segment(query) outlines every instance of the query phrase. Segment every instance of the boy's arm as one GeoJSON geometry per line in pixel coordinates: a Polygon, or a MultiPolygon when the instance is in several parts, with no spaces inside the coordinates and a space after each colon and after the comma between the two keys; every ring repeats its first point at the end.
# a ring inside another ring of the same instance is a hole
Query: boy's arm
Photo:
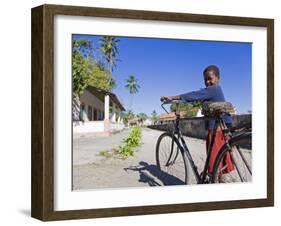
{"type": "Polygon", "coordinates": [[[179,95],[178,97],[179,97],[186,102],[202,101],[209,100],[212,96],[211,90],[207,88],[203,88],[205,89],[201,89],[197,91],[190,92],[183,94],[179,95]]]}
{"type": "Polygon", "coordinates": [[[218,89],[215,87],[206,87],[208,88],[204,88],[197,91],[190,92],[183,94],[175,96],[165,96],[161,97],[161,101],[167,101],[178,100],[182,100],[186,102],[202,101],[206,101],[210,100],[214,96],[216,92],[215,89],[218,89]]]}

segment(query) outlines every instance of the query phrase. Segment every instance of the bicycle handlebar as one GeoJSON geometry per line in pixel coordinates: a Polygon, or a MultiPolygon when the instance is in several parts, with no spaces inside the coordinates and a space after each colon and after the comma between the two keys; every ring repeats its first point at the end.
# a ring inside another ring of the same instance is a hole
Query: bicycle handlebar
{"type": "Polygon", "coordinates": [[[178,105],[182,102],[184,101],[180,100],[168,100],[165,98],[163,98],[161,97],[162,105],[161,103],[162,110],[163,108],[165,112],[169,114],[169,112],[164,106],[164,105],[169,104],[177,104],[177,109],[178,107],[178,105]]]}
{"type": "Polygon", "coordinates": [[[161,97],[160,100],[162,103],[163,104],[170,104],[177,103],[175,104],[180,103],[185,101],[179,100],[172,100],[168,99],[165,97],[161,97]]]}

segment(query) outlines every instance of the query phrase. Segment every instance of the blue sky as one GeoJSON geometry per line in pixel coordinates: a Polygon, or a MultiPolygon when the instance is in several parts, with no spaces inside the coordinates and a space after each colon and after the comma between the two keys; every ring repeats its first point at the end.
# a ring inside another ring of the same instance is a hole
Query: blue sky
{"type": "MultiPolygon", "coordinates": [[[[132,107],[134,113],[138,113],[143,112],[150,116],[154,109],[158,114],[164,112],[161,108],[160,96],[167,95],[176,95],[204,88],[204,84],[202,72],[206,66],[213,64],[217,65],[220,69],[221,77],[220,83],[224,92],[225,98],[234,105],[239,113],[246,113],[252,109],[251,97],[252,89],[252,72],[251,68],[252,62],[252,48],[251,43],[224,42],[189,40],[182,40],[150,38],[137,38],[119,37],[120,41],[118,45],[119,52],[117,66],[113,72],[113,75],[117,82],[117,86],[113,91],[120,99],[126,109],[128,108],[131,99],[129,92],[124,86],[129,75],[134,75],[137,79],[141,87],[138,93],[134,95],[132,107]]],[[[99,36],[89,36],[75,35],[74,39],[84,38],[91,39],[94,47],[98,47],[98,42],[99,36]]]]}

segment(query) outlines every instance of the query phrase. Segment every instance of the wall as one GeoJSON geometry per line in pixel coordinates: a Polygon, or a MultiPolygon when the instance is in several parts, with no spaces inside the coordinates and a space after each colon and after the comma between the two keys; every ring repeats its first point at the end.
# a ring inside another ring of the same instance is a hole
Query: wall
{"type": "Polygon", "coordinates": [[[31,33],[30,24],[30,8],[44,3],[93,6],[119,8],[183,12],[252,17],[262,17],[275,18],[275,84],[281,84],[280,75],[281,33],[281,18],[279,2],[275,0],[259,1],[252,1],[238,0],[234,1],[224,0],[184,0],[144,0],[140,1],[124,0],[51,0],[46,1],[40,0],[32,0],[22,1],[11,0],[2,2],[0,9],[0,19],[1,33],[0,37],[1,49],[0,61],[1,67],[1,87],[0,91],[1,103],[0,117],[1,121],[0,139],[1,161],[0,167],[1,177],[0,194],[1,200],[0,209],[1,215],[0,224],[5,226],[20,225],[27,225],[31,226],[44,225],[75,226],[79,225],[112,226],[121,226],[180,225],[193,225],[197,226],[206,225],[226,226],[249,225],[277,225],[280,221],[281,203],[281,179],[280,175],[281,166],[279,162],[281,158],[280,128],[280,101],[281,89],[275,89],[275,131],[276,135],[275,144],[275,170],[276,200],[274,208],[263,208],[214,211],[143,216],[96,219],[73,221],[65,221],[49,223],[43,223],[29,217],[30,213],[30,194],[31,136],[31,114],[30,109],[31,104],[30,53],[31,33]],[[17,119],[16,124],[11,120],[6,120],[9,111],[9,119],[17,119]]]}
{"type": "Polygon", "coordinates": [[[89,133],[104,132],[105,127],[104,125],[104,121],[90,121],[85,123],[79,122],[74,122],[73,125],[73,136],[79,136],[79,134],[89,133]]]}
{"type": "MultiPolygon", "coordinates": [[[[205,139],[207,134],[207,132],[205,128],[205,120],[202,118],[191,118],[189,119],[181,120],[179,125],[181,130],[182,134],[188,136],[201,139],[205,139]]],[[[233,117],[232,115],[233,121],[233,127],[237,127],[242,126],[242,125],[247,123],[251,123],[251,115],[234,115],[233,117]]],[[[172,121],[167,121],[169,122],[164,122],[161,124],[154,125],[148,126],[149,128],[158,130],[167,131],[173,131],[174,129],[174,125],[172,121]]]]}
{"type": "Polygon", "coordinates": [[[98,111],[104,112],[104,103],[99,100],[99,99],[89,92],[90,91],[85,90],[85,92],[81,95],[80,100],[80,102],[85,104],[84,119],[86,119],[87,122],[88,120],[88,115],[87,117],[88,109],[89,104],[92,108],[92,112],[93,112],[95,108],[95,110],[100,110],[98,111]]]}

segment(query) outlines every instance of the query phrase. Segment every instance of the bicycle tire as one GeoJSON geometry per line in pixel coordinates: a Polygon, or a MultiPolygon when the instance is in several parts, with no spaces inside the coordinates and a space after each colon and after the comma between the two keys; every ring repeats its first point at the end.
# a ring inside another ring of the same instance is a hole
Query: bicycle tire
{"type": "Polygon", "coordinates": [[[218,153],[217,157],[215,161],[211,179],[211,183],[224,183],[251,182],[252,178],[252,136],[251,132],[246,132],[230,139],[229,142],[229,146],[226,144],[222,147],[218,153]],[[222,167],[222,163],[223,159],[228,152],[234,165],[234,170],[230,172],[226,173],[222,172],[226,167],[222,167]]]}
{"type": "Polygon", "coordinates": [[[179,185],[188,184],[188,160],[177,138],[171,133],[165,132],[159,136],[156,146],[156,162],[157,166],[160,171],[159,175],[159,179],[162,181],[163,185],[179,185]],[[174,145],[172,150],[172,142],[174,138],[174,145]]]}

